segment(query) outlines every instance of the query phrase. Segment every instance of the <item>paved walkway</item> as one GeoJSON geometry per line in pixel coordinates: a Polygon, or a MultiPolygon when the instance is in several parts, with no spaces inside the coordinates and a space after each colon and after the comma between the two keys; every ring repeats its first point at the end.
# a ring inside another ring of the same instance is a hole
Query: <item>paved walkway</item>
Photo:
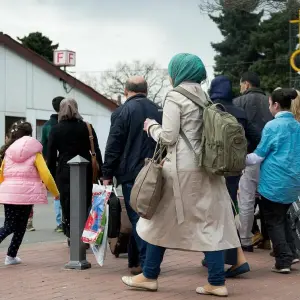
{"type": "MultiPolygon", "coordinates": [[[[206,270],[200,266],[202,254],[196,253],[168,251],[162,266],[162,274],[159,281],[159,291],[155,293],[130,290],[121,283],[120,276],[128,274],[126,259],[115,259],[109,252],[105,264],[102,268],[96,264],[93,255],[88,251],[88,258],[92,265],[91,269],[84,271],[64,270],[63,266],[68,260],[68,250],[65,243],[59,242],[24,245],[19,253],[25,263],[18,266],[0,267],[0,300],[50,300],[54,299],[59,300],[81,299],[86,300],[114,300],[118,299],[139,300],[145,300],[168,299],[172,300],[195,299],[215,299],[214,297],[200,296],[195,293],[195,288],[206,283],[206,270]]],[[[232,279],[227,281],[231,299],[256,300],[279,300],[283,299],[300,300],[300,265],[289,275],[280,275],[269,272],[273,262],[267,252],[258,251],[247,255],[252,268],[252,272],[239,279],[232,279]]],[[[5,257],[5,252],[1,248],[0,257],[5,257]]]]}

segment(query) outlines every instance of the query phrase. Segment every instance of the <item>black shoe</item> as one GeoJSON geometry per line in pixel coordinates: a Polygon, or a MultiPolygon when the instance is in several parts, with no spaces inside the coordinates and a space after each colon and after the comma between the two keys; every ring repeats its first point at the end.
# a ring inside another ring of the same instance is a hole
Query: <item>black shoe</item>
{"type": "Polygon", "coordinates": [[[249,245],[251,246],[242,246],[242,250],[245,252],[254,252],[254,248],[253,245],[249,245]]]}
{"type": "Polygon", "coordinates": [[[63,231],[62,225],[58,225],[55,229],[54,231],[58,233],[62,233],[63,231]]]}

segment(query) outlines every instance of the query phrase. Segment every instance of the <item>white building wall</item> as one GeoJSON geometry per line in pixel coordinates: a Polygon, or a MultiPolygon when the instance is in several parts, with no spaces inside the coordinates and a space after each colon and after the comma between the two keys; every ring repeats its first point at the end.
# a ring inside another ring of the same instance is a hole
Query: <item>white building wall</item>
{"type": "MultiPolygon", "coordinates": [[[[24,59],[2,45],[0,45],[0,144],[4,144],[5,134],[5,116],[25,117],[27,121],[31,122],[34,128],[34,137],[36,130],[36,120],[48,120],[53,111],[52,104],[52,99],[57,96],[72,97],[78,102],[80,112],[85,120],[93,124],[98,137],[100,149],[104,154],[105,145],[109,131],[111,111],[103,105],[90,98],[74,87],[68,94],[64,89],[62,81],[41,69],[30,62],[24,59]]],[[[70,86],[66,86],[70,90],[70,86]]]]}

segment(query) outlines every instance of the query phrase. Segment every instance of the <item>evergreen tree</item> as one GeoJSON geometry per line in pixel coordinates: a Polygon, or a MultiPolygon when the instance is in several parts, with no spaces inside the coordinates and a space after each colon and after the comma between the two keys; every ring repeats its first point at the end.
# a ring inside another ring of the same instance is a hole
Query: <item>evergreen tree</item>
{"type": "Polygon", "coordinates": [[[289,87],[289,72],[290,68],[289,63],[289,26],[290,14],[287,10],[277,13],[271,14],[270,18],[262,22],[258,31],[252,34],[251,42],[258,52],[264,54],[263,58],[255,62],[251,67],[251,69],[259,74],[261,79],[261,85],[266,91],[271,92],[277,87],[289,87]]]}
{"type": "Polygon", "coordinates": [[[253,13],[237,10],[226,10],[224,8],[219,16],[214,16],[210,15],[210,17],[217,25],[224,37],[224,41],[217,43],[212,43],[212,47],[218,53],[215,57],[215,66],[214,70],[216,75],[222,74],[227,76],[232,80],[234,92],[237,95],[239,91],[239,83],[242,73],[248,70],[252,63],[261,58],[261,54],[257,50],[257,49],[252,43],[252,37],[253,33],[258,31],[259,26],[263,13],[264,12],[257,13],[253,13]]]}
{"type": "Polygon", "coordinates": [[[60,44],[53,44],[53,42],[46,36],[45,36],[40,32],[33,32],[28,35],[29,36],[25,36],[22,38],[17,37],[19,41],[26,47],[30,49],[40,55],[46,59],[51,62],[53,62],[53,51],[57,49],[59,45],[60,44]]]}

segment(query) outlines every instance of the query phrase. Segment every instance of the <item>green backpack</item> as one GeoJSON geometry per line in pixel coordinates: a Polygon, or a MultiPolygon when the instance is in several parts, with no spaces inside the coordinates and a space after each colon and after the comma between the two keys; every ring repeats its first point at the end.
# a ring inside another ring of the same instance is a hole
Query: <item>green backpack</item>
{"type": "Polygon", "coordinates": [[[203,109],[203,128],[201,146],[201,152],[196,154],[190,142],[184,132],[181,129],[180,134],[190,149],[194,152],[199,165],[209,173],[226,177],[231,176],[239,176],[245,167],[245,163],[247,152],[247,145],[248,145],[243,126],[239,124],[236,118],[227,112],[223,106],[219,104],[213,104],[206,94],[207,99],[206,104],[198,97],[189,92],[182,87],[178,86],[173,90],[185,96],[203,109]]]}

